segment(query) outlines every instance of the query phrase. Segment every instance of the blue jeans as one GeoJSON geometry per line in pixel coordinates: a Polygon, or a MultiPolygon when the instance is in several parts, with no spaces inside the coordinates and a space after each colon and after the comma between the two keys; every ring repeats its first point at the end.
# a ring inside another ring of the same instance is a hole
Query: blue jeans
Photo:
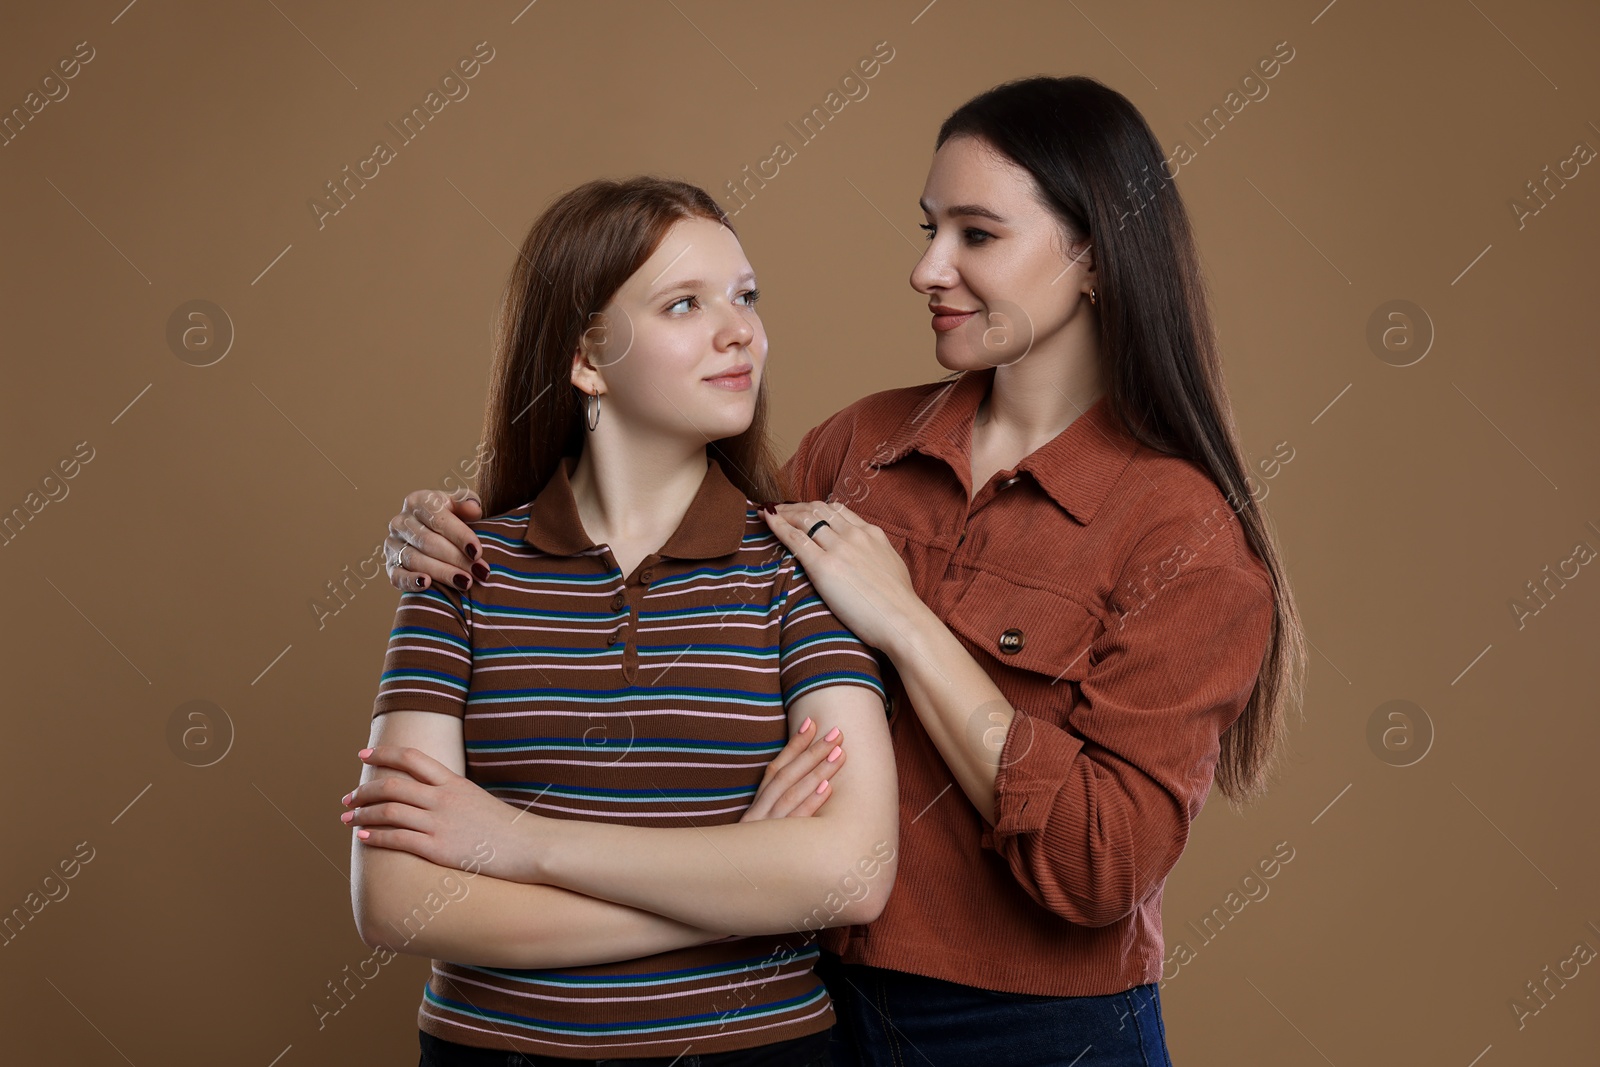
{"type": "Polygon", "coordinates": [[[1060,997],[1000,992],[872,966],[840,963],[838,957],[823,951],[815,968],[830,992],[837,1018],[829,1048],[835,1067],[1170,1067],[1155,982],[1117,993],[1097,996],[1060,997]]]}
{"type": "Polygon", "coordinates": [[[419,1067],[828,1067],[830,1029],[800,1037],[749,1048],[721,1052],[648,1057],[583,1059],[550,1056],[463,1045],[438,1038],[418,1029],[420,1052],[419,1067]]]}

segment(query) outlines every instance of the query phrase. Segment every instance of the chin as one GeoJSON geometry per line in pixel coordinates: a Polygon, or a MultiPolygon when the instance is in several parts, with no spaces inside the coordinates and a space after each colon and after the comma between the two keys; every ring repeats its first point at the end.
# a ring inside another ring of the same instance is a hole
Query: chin
{"type": "Polygon", "coordinates": [[[936,339],[935,354],[937,362],[948,371],[968,371],[988,369],[994,365],[966,346],[953,341],[942,342],[936,339]]]}
{"type": "Polygon", "coordinates": [[[736,437],[746,432],[753,422],[753,412],[748,412],[741,418],[718,418],[710,417],[698,424],[708,440],[719,440],[736,437]]]}

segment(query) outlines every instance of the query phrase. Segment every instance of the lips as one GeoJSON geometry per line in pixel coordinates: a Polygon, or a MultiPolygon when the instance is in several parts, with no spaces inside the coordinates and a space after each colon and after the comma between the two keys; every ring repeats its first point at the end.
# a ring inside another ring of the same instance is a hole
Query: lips
{"type": "Polygon", "coordinates": [[[737,392],[747,392],[753,389],[753,365],[747,364],[728,368],[714,376],[704,379],[706,383],[722,390],[737,392]]]}
{"type": "Polygon", "coordinates": [[[933,329],[940,332],[949,331],[961,325],[978,312],[968,311],[943,305],[929,305],[933,315],[931,323],[933,329]]]}

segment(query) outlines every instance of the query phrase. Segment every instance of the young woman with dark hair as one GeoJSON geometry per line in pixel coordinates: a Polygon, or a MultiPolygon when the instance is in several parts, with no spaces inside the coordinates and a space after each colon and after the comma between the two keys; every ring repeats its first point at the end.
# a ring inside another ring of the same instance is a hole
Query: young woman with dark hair
{"type": "Polygon", "coordinates": [[[756,278],[722,209],[696,186],[650,177],[589,183],[560,197],[531,227],[505,290],[485,425],[493,460],[482,483],[487,515],[468,526],[490,576],[467,590],[447,583],[403,594],[390,637],[361,779],[342,817],[354,830],[352,894],[356,923],[367,944],[434,960],[417,1014],[422,1067],[468,1064],[667,1064],[816,1066],[827,1061],[832,1001],[814,971],[817,929],[876,918],[894,881],[897,798],[878,657],[838,622],[760,515],[781,481],[765,437],[767,339],[756,309],[756,278]],[[841,877],[860,889],[841,900],[841,877]]]}
{"type": "MultiPolygon", "coordinates": [[[[892,734],[900,787],[900,863],[895,892],[875,921],[823,931],[821,971],[836,1001],[836,1064],[1169,1064],[1158,991],[1164,961],[1161,892],[1213,784],[1236,806],[1262,793],[1282,749],[1289,709],[1299,701],[1305,644],[1291,590],[1232,419],[1190,224],[1154,134],[1128,99],[1088,77],[1029,77],[997,86],[961,106],[941,125],[921,201],[929,243],[909,280],[929,302],[936,360],[952,377],[865,396],[807,432],[785,469],[793,502],[771,508],[766,519],[843,622],[889,660],[892,734]]],[[[481,550],[467,523],[481,508],[469,497],[417,491],[390,525],[391,578],[400,588],[466,578],[481,550]]]]}

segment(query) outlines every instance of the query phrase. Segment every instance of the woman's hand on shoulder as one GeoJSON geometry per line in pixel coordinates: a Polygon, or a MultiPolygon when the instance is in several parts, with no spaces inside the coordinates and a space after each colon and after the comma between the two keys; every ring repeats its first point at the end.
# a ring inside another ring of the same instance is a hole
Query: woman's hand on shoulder
{"type": "Polygon", "coordinates": [[[801,728],[768,764],[756,797],[738,821],[743,822],[813,815],[833,793],[827,782],[845,762],[842,733],[836,728],[825,738],[817,738],[815,724],[809,717],[801,728]]]}
{"type": "Polygon", "coordinates": [[[883,528],[865,519],[844,504],[821,500],[766,505],[761,513],[771,531],[800,564],[823,601],[842,624],[868,645],[893,653],[896,642],[929,619],[929,614],[918,594],[900,551],[883,528]]]}
{"type": "Polygon", "coordinates": [[[472,579],[485,580],[490,575],[479,540],[467,523],[484,518],[482,502],[467,488],[450,494],[437,489],[421,489],[406,495],[399,513],[391,519],[383,545],[386,571],[393,586],[405,592],[428,588],[435,582],[447,583],[461,590],[470,587],[472,579]]]}

